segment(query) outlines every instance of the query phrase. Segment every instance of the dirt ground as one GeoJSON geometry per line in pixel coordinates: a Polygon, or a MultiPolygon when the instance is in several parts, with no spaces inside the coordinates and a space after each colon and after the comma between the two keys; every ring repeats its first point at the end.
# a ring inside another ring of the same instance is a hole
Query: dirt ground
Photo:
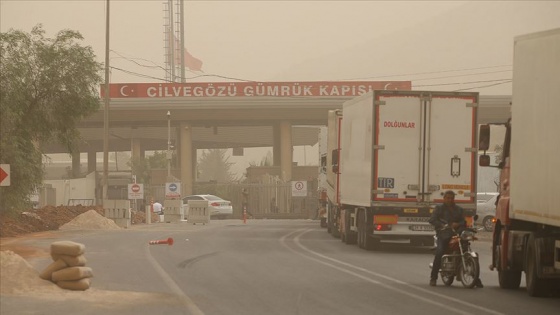
{"type": "MultiPolygon", "coordinates": [[[[46,250],[24,245],[15,241],[29,238],[40,238],[47,237],[51,231],[56,231],[61,226],[69,222],[81,214],[93,209],[100,214],[105,215],[102,206],[49,206],[42,208],[29,210],[16,217],[13,217],[0,213],[0,250],[10,250],[25,258],[49,255],[46,250]]],[[[138,224],[145,223],[145,213],[133,211],[132,216],[131,224],[138,224]]]]}

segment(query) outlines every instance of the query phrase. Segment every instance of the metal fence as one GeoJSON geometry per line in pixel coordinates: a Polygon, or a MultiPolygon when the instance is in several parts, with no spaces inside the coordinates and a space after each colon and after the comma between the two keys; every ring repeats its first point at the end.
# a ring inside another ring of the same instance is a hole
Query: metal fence
{"type": "MultiPolygon", "coordinates": [[[[259,183],[195,183],[193,187],[193,194],[210,194],[215,195],[232,202],[234,218],[241,218],[243,213],[243,197],[242,190],[246,189],[248,193],[248,214],[256,218],[295,218],[316,219],[318,208],[317,181],[308,181],[307,188],[308,193],[306,197],[292,197],[292,189],[291,182],[285,183],[272,178],[259,183]]],[[[151,191],[155,200],[163,200],[165,195],[165,185],[151,186],[151,191]]]]}

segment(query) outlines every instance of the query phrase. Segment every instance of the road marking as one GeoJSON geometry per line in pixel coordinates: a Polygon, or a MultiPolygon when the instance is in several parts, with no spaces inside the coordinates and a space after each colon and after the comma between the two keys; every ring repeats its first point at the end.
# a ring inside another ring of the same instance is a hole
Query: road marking
{"type": "Polygon", "coordinates": [[[425,289],[416,286],[406,282],[353,265],[313,251],[301,244],[300,239],[301,236],[311,231],[316,231],[316,229],[310,229],[304,230],[300,229],[289,233],[283,236],[280,241],[284,247],[301,256],[308,259],[356,277],[368,282],[379,285],[391,290],[410,296],[414,298],[437,306],[459,314],[472,314],[472,312],[462,311],[455,306],[461,304],[473,309],[477,309],[491,314],[502,315],[505,314],[454,298],[425,289]],[[346,268],[349,268],[402,285],[418,290],[426,294],[437,296],[439,298],[448,300],[454,303],[454,307],[447,304],[437,302],[421,296],[392,286],[378,281],[371,278],[352,271],[346,268]],[[300,233],[292,239],[296,245],[303,250],[312,255],[320,257],[321,259],[306,255],[291,248],[286,244],[286,238],[296,233],[300,233]],[[326,262],[329,261],[344,266],[345,268],[326,262]]]}
{"type": "Polygon", "coordinates": [[[182,303],[188,310],[189,314],[198,315],[204,315],[204,314],[189,297],[185,294],[171,277],[170,277],[153,257],[149,249],[149,245],[145,245],[145,252],[146,256],[150,262],[166,284],[180,299],[182,303]]]}

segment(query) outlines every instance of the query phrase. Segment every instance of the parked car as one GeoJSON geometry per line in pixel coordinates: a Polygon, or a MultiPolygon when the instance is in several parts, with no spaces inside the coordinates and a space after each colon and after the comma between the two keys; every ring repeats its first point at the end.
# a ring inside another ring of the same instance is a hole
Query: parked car
{"type": "Polygon", "coordinates": [[[482,192],[477,194],[477,211],[478,219],[474,222],[478,225],[481,225],[485,231],[493,231],[493,220],[495,216],[496,206],[496,201],[499,193],[495,192],[482,192]]]}
{"type": "Polygon", "coordinates": [[[183,211],[184,215],[188,218],[188,200],[207,200],[209,213],[211,218],[227,218],[233,214],[233,209],[230,201],[226,200],[214,195],[206,194],[200,195],[191,195],[187,196],[182,199],[183,203],[183,211]]]}

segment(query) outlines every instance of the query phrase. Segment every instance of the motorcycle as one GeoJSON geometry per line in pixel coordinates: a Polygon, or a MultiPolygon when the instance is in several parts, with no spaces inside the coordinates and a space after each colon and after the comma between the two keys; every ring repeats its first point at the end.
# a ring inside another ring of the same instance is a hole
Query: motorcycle
{"type": "MultiPolygon", "coordinates": [[[[455,278],[462,283],[464,287],[469,288],[475,287],[479,281],[480,268],[478,254],[471,249],[471,242],[476,240],[476,229],[470,228],[465,228],[460,234],[455,231],[449,226],[445,226],[442,231],[448,229],[454,233],[449,242],[448,246],[442,258],[440,272],[441,279],[446,286],[450,286],[453,282],[455,278]]],[[[437,244],[437,237],[434,236],[435,243],[437,244]]],[[[432,263],[429,263],[430,268],[433,268],[432,263]]]]}

